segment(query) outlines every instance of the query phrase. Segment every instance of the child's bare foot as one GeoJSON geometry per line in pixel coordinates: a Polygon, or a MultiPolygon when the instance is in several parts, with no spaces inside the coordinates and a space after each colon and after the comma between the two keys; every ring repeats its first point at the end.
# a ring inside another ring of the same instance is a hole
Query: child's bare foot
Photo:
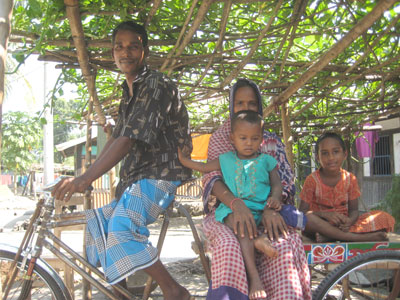
{"type": "Polygon", "coordinates": [[[252,280],[249,284],[249,299],[251,300],[262,299],[266,299],[267,295],[260,280],[259,279],[257,280],[252,280]]]}
{"type": "Polygon", "coordinates": [[[278,251],[272,246],[270,241],[266,235],[261,235],[255,239],[254,242],[254,247],[258,250],[263,253],[267,256],[273,258],[277,256],[278,255],[278,251]]]}

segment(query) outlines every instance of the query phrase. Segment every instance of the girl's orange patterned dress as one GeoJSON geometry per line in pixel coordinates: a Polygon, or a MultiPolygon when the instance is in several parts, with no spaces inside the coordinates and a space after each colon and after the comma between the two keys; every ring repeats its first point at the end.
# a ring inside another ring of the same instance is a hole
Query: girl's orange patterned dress
{"type": "MultiPolygon", "coordinates": [[[[355,175],[341,168],[341,180],[333,187],[324,184],[321,179],[319,170],[315,171],[306,178],[303,188],[300,194],[300,199],[309,204],[309,211],[334,211],[348,216],[348,201],[357,199],[361,195],[357,180],[355,175]]],[[[387,232],[394,230],[395,219],[386,212],[374,210],[360,215],[356,223],[350,227],[350,232],[359,233],[363,233],[384,230],[387,232]]]]}

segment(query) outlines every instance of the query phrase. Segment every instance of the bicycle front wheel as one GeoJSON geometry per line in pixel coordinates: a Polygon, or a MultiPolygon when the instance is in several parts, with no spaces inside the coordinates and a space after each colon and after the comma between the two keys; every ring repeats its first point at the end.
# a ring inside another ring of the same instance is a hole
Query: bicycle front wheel
{"type": "MultiPolygon", "coordinates": [[[[19,271],[13,283],[6,299],[9,300],[22,300],[27,299],[36,300],[50,300],[54,299],[59,300],[66,300],[71,299],[65,293],[66,291],[59,284],[51,274],[39,265],[35,265],[32,277],[32,281],[28,284],[23,280],[24,272],[19,271]]],[[[11,265],[14,260],[15,253],[7,250],[0,250],[0,292],[1,296],[0,299],[4,298],[3,284],[8,273],[11,265]]],[[[22,259],[21,257],[17,265],[20,267],[22,259]]],[[[28,267],[29,259],[28,262],[25,266],[25,272],[28,267]]]]}
{"type": "Polygon", "coordinates": [[[313,300],[350,299],[396,299],[400,286],[400,251],[377,250],[358,255],[351,259],[341,264],[331,272],[328,275],[318,286],[313,295],[313,300]]]}

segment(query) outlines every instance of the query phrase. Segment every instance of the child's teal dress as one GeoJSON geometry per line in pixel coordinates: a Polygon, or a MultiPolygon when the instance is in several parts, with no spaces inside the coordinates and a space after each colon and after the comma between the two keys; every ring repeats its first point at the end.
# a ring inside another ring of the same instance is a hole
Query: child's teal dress
{"type": "MultiPolygon", "coordinates": [[[[269,176],[269,172],[276,168],[277,162],[272,156],[262,153],[259,154],[256,158],[243,160],[238,158],[236,152],[227,152],[220,155],[219,160],[224,182],[235,196],[243,200],[254,216],[257,226],[261,221],[262,214],[271,190],[269,176]]],[[[227,216],[233,212],[229,207],[222,203],[220,203],[215,212],[216,220],[222,223],[227,216]]]]}

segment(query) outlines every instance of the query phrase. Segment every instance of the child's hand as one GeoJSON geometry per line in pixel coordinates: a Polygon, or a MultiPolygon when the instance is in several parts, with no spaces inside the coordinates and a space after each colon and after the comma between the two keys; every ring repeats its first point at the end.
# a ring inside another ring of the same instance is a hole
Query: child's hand
{"type": "Polygon", "coordinates": [[[280,211],[282,206],[281,200],[273,196],[269,196],[267,200],[267,207],[276,211],[280,211]]]}
{"type": "Polygon", "coordinates": [[[184,165],[186,164],[184,163],[190,160],[191,160],[190,155],[190,150],[186,147],[185,147],[182,149],[178,147],[178,158],[180,162],[184,165]]]}

